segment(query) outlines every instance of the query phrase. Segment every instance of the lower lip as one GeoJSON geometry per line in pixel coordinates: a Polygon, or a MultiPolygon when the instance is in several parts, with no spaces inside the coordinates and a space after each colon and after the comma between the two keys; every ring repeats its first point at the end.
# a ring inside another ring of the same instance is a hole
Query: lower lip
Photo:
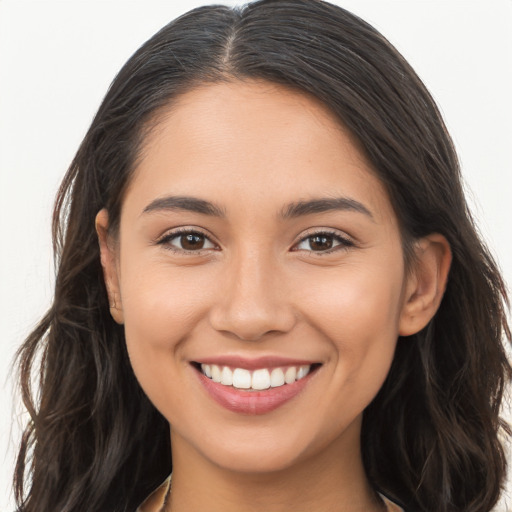
{"type": "Polygon", "coordinates": [[[260,391],[246,391],[223,385],[215,382],[200,372],[196,371],[203,386],[212,398],[219,404],[230,411],[250,415],[258,415],[267,413],[276,409],[283,405],[298,395],[309,383],[312,373],[291,384],[285,384],[282,386],[260,391]]]}

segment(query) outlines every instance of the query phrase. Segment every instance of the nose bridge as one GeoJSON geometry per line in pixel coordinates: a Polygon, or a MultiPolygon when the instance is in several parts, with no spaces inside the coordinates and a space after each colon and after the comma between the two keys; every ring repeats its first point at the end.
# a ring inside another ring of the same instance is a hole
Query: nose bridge
{"type": "Polygon", "coordinates": [[[219,291],[220,298],[212,310],[211,319],[212,326],[217,330],[229,332],[244,340],[258,340],[268,332],[285,332],[291,329],[295,321],[292,305],[287,301],[284,284],[278,262],[269,248],[256,247],[252,244],[246,244],[235,252],[226,264],[225,281],[225,288],[219,291]]]}

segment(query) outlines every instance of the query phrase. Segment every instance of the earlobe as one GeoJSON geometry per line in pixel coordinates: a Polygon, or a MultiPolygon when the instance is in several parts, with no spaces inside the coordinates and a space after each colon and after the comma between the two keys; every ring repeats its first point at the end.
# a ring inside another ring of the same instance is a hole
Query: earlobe
{"type": "Polygon", "coordinates": [[[450,245],[444,236],[435,233],[418,240],[415,246],[415,259],[414,266],[407,280],[404,301],[400,319],[399,332],[400,336],[408,336],[416,333],[423,329],[433,317],[438,309],[445,291],[452,258],[450,245]]]}
{"type": "Polygon", "coordinates": [[[119,324],[124,324],[124,318],[119,284],[119,280],[116,256],[112,241],[109,239],[108,229],[109,221],[107,209],[103,209],[98,212],[95,221],[95,225],[100,248],[101,263],[103,270],[104,279],[107,290],[109,301],[110,313],[113,319],[119,324]]]}

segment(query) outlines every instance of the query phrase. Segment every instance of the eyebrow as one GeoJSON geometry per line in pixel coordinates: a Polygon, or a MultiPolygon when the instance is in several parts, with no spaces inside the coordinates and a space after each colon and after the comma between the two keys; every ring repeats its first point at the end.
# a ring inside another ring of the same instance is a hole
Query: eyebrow
{"type": "Polygon", "coordinates": [[[223,209],[208,201],[190,196],[169,196],[161,198],[157,198],[144,208],[143,213],[148,213],[157,211],[174,210],[184,210],[217,217],[225,217],[225,213],[223,209]]]}
{"type": "Polygon", "coordinates": [[[295,218],[301,216],[320,213],[337,210],[358,212],[364,214],[374,221],[374,218],[370,210],[360,202],[351,198],[345,197],[337,197],[333,198],[321,198],[304,201],[299,201],[288,205],[280,212],[283,219],[295,218]]]}
{"type": "MultiPolygon", "coordinates": [[[[282,208],[279,216],[283,219],[297,218],[303,216],[337,210],[346,211],[352,211],[364,214],[373,220],[373,216],[368,208],[358,201],[347,197],[336,197],[334,198],[320,198],[308,200],[303,200],[291,203],[282,208]]],[[[189,196],[167,196],[162,198],[157,198],[144,208],[143,213],[149,213],[158,211],[177,210],[189,211],[206,215],[225,218],[225,211],[220,207],[209,201],[189,196]]]]}

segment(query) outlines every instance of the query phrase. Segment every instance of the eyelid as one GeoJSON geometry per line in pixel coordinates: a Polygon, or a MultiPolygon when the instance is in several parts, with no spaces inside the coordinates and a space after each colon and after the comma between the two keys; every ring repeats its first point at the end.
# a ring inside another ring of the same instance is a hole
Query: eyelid
{"type": "Polygon", "coordinates": [[[179,226],[181,227],[174,228],[167,231],[162,235],[155,239],[154,243],[157,245],[163,245],[167,244],[166,248],[173,251],[173,252],[198,255],[205,251],[218,250],[219,244],[213,240],[212,236],[208,234],[201,228],[194,226],[179,226]],[[199,234],[205,237],[205,239],[215,246],[214,248],[205,248],[194,250],[181,249],[173,246],[167,243],[181,235],[185,235],[188,234],[199,234]]]}
{"type": "Polygon", "coordinates": [[[356,246],[355,242],[351,237],[344,233],[332,228],[312,228],[304,233],[302,233],[298,241],[293,244],[292,251],[304,251],[311,255],[320,256],[330,254],[337,251],[349,249],[356,246]],[[316,251],[304,249],[297,249],[296,247],[301,243],[305,241],[309,238],[316,235],[327,235],[332,237],[341,243],[325,251],[316,251]]]}

